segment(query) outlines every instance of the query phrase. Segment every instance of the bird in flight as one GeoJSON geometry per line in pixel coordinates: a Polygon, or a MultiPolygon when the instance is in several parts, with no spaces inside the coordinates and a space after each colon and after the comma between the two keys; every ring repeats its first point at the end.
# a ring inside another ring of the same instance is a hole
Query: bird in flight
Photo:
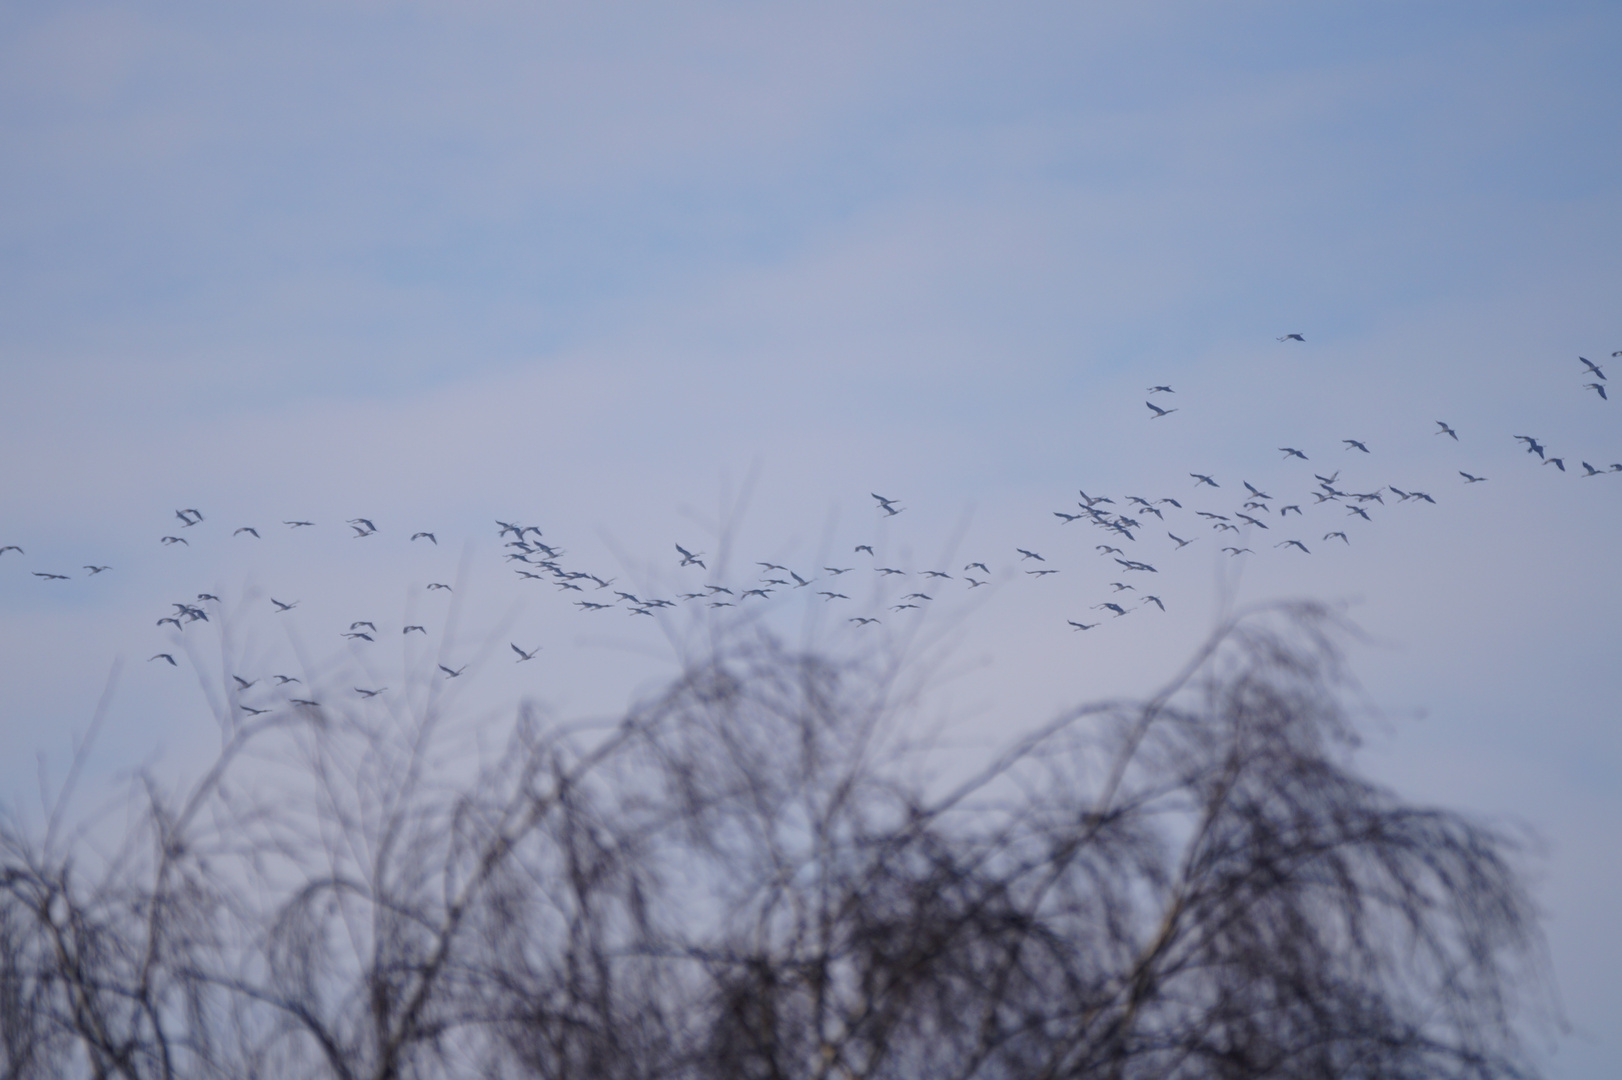
{"type": "Polygon", "coordinates": [[[18,545],[7,545],[0,548],[0,555],[7,551],[16,551],[20,554],[26,554],[18,545]]]}
{"type": "Polygon", "coordinates": [[[1566,471],[1563,458],[1557,457],[1550,457],[1543,461],[1543,465],[1554,464],[1562,472],[1566,471]]]}
{"type": "Polygon", "coordinates": [[[389,689],[385,687],[370,690],[356,687],[354,691],[369,699],[389,689]]]}
{"type": "Polygon", "coordinates": [[[363,526],[367,533],[376,532],[377,529],[370,519],[360,518],[355,519],[349,519],[347,523],[356,526],[363,526]]]}
{"type": "Polygon", "coordinates": [[[413,542],[422,538],[427,538],[437,547],[437,536],[432,532],[420,531],[414,534],[409,538],[413,542]]]}
{"type": "Polygon", "coordinates": [[[1079,631],[1092,629],[1100,624],[1086,624],[1073,620],[1066,620],[1067,624],[1079,631]]]}
{"type": "Polygon", "coordinates": [[[363,620],[352,622],[350,628],[351,632],[364,626],[376,633],[377,628],[372,622],[363,620]]]}
{"type": "Polygon", "coordinates": [[[184,544],[189,546],[189,542],[183,538],[172,536],[165,536],[160,539],[161,543],[167,546],[171,546],[175,544],[184,544]]]}
{"type": "Polygon", "coordinates": [[[1347,445],[1347,449],[1355,448],[1365,453],[1370,452],[1364,443],[1360,441],[1352,439],[1343,439],[1342,442],[1347,445]]]}
{"type": "Polygon", "coordinates": [[[1534,453],[1542,459],[1544,456],[1544,448],[1534,437],[1522,436],[1518,435],[1513,438],[1526,443],[1527,453],[1534,453]]]}
{"type": "Polygon", "coordinates": [[[1440,435],[1447,435],[1457,441],[1458,437],[1455,430],[1445,422],[1439,420],[1435,422],[1439,425],[1439,430],[1433,434],[1440,435]]]}
{"type": "Polygon", "coordinates": [[[990,574],[989,568],[982,562],[975,562],[968,564],[963,568],[965,572],[971,569],[979,569],[983,572],[990,574]]]}
{"type": "Polygon", "coordinates": [[[285,521],[282,523],[293,528],[309,526],[313,526],[314,522],[299,520],[297,521],[285,521]]]}
{"type": "Polygon", "coordinates": [[[256,539],[261,537],[260,535],[255,527],[242,527],[235,530],[232,535],[235,536],[245,532],[253,535],[256,539]]]}
{"type": "Polygon", "coordinates": [[[1302,334],[1296,333],[1289,333],[1276,338],[1280,342],[1292,340],[1304,343],[1304,338],[1302,334]]]}
{"type": "Polygon", "coordinates": [[[1332,538],[1337,538],[1349,546],[1349,540],[1343,531],[1334,531],[1325,534],[1323,540],[1327,541],[1332,538]]]}
{"type": "Polygon", "coordinates": [[[1305,553],[1310,554],[1309,550],[1300,540],[1287,540],[1275,545],[1275,548],[1287,546],[1293,546],[1298,548],[1305,553]]]}
{"type": "Polygon", "coordinates": [[[1285,460],[1291,457],[1296,457],[1304,460],[1308,460],[1307,455],[1298,449],[1287,447],[1280,447],[1279,450],[1285,454],[1285,460]]]}
{"type": "Polygon", "coordinates": [[[707,569],[704,563],[700,560],[703,553],[693,554],[679,544],[674,545],[682,559],[679,566],[697,565],[701,568],[707,569]]]}
{"type": "Polygon", "coordinates": [[[247,690],[257,683],[258,680],[247,680],[237,675],[233,675],[232,678],[238,685],[238,690],[247,690]]]}
{"type": "Polygon", "coordinates": [[[1242,553],[1253,552],[1247,547],[1224,547],[1222,550],[1233,556],[1236,556],[1242,553]]]}
{"type": "Polygon", "coordinates": [[[271,710],[255,708],[239,704],[239,708],[243,711],[251,715],[264,715],[271,710]]]}
{"type": "Polygon", "coordinates": [[[515,643],[510,643],[512,650],[517,653],[519,658],[517,662],[521,662],[533,659],[540,650],[540,646],[527,652],[521,649],[515,643]]]}
{"type": "Polygon", "coordinates": [[[284,612],[292,609],[298,605],[300,601],[296,601],[289,603],[282,602],[272,597],[271,601],[277,607],[279,612],[284,612]]]}
{"type": "Polygon", "coordinates": [[[160,659],[165,660],[172,666],[178,666],[173,656],[167,653],[159,653],[149,658],[149,662],[160,659]]]}
{"type": "Polygon", "coordinates": [[[402,633],[407,634],[414,630],[422,633],[426,636],[426,631],[424,627],[420,625],[409,625],[404,627],[402,633]]]}
{"type": "Polygon", "coordinates": [[[1046,561],[1043,557],[1035,552],[1024,549],[1016,548],[1015,550],[1020,553],[1023,559],[1035,559],[1038,561],[1046,561]]]}
{"type": "Polygon", "coordinates": [[[878,502],[880,506],[889,516],[893,516],[901,512],[893,506],[896,500],[886,498],[875,493],[870,493],[878,502]]]}
{"type": "Polygon", "coordinates": [[[1108,609],[1115,613],[1116,618],[1125,615],[1128,611],[1119,605],[1112,602],[1105,602],[1097,605],[1093,605],[1093,609],[1108,609]]]}
{"type": "Polygon", "coordinates": [[[881,622],[879,619],[871,617],[854,617],[846,620],[864,626],[868,624],[881,622]]]}
{"type": "Polygon", "coordinates": [[[65,575],[46,572],[33,572],[33,576],[46,580],[69,580],[69,576],[65,575]]]}
{"type": "Polygon", "coordinates": [[[874,553],[872,546],[863,544],[865,545],[858,545],[852,550],[855,552],[862,552],[864,551],[871,555],[874,553]]]}
{"type": "Polygon", "coordinates": [[[372,643],[375,639],[372,636],[364,632],[344,632],[341,636],[350,639],[361,639],[372,643]]]}
{"type": "Polygon", "coordinates": [[[1169,385],[1158,385],[1148,388],[1147,392],[1151,394],[1159,392],[1173,393],[1175,392],[1169,385]]]}
{"type": "Polygon", "coordinates": [[[459,669],[452,669],[442,664],[437,667],[446,674],[447,679],[460,676],[465,671],[467,664],[459,669]]]}
{"type": "MultiPolygon", "coordinates": [[[[1603,372],[1597,365],[1583,357],[1577,358],[1584,364],[1587,372],[1594,375],[1598,378],[1604,380],[1606,377],[1603,372]]],[[[1622,356],[1622,352],[1611,354],[1614,356],[1622,356]]]]}
{"type": "Polygon", "coordinates": [[[1149,595],[1144,596],[1144,603],[1153,602],[1163,612],[1165,611],[1165,607],[1159,596],[1149,595]]]}
{"type": "Polygon", "coordinates": [[[1597,393],[1602,400],[1608,400],[1605,387],[1601,383],[1595,382],[1595,383],[1584,384],[1584,388],[1592,389],[1597,393]]]}
{"type": "Polygon", "coordinates": [[[427,591],[441,590],[454,591],[451,586],[441,583],[429,583],[426,587],[427,591]]]}
{"type": "Polygon", "coordinates": [[[111,569],[111,566],[102,566],[86,565],[82,567],[90,572],[90,576],[94,576],[100,573],[111,569]]]}
{"type": "Polygon", "coordinates": [[[1158,419],[1180,410],[1175,408],[1171,409],[1163,409],[1146,400],[1145,404],[1154,414],[1150,419],[1158,419]]]}
{"type": "Polygon", "coordinates": [[[1185,540],[1176,536],[1177,535],[1169,533],[1167,535],[1177,543],[1179,549],[1193,542],[1192,540],[1185,540]]]}
{"type": "Polygon", "coordinates": [[[272,675],[277,681],[279,685],[286,685],[292,683],[301,683],[301,679],[280,674],[272,675]]]}
{"type": "Polygon", "coordinates": [[[1598,475],[1606,470],[1597,469],[1588,462],[1584,461],[1580,463],[1585,470],[1585,477],[1598,475]]]}
{"type": "Polygon", "coordinates": [[[1485,481],[1488,478],[1473,475],[1460,469],[1459,474],[1464,477],[1467,484],[1485,481]]]}
{"type": "Polygon", "coordinates": [[[1044,576],[1060,572],[1055,569],[1037,569],[1025,571],[1029,576],[1044,576]]]}
{"type": "Polygon", "coordinates": [[[1191,473],[1189,475],[1196,479],[1196,485],[1205,484],[1214,487],[1221,486],[1208,475],[1191,473]]]}

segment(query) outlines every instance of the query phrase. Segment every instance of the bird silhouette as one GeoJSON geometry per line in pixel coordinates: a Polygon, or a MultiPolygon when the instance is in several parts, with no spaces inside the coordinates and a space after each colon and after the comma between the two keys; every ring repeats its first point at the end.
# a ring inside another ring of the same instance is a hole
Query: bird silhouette
{"type": "Polygon", "coordinates": [[[412,542],[422,538],[427,538],[437,547],[437,538],[434,532],[420,531],[413,534],[410,538],[412,542]]]}
{"type": "Polygon", "coordinates": [[[513,643],[509,643],[512,650],[517,654],[519,658],[517,662],[522,662],[533,659],[540,650],[540,646],[526,652],[513,643]]]}
{"type": "Polygon", "coordinates": [[[260,535],[255,527],[242,527],[235,530],[232,535],[235,536],[245,532],[251,534],[256,538],[260,538],[260,535]]]}
{"type": "Polygon", "coordinates": [[[1352,439],[1343,439],[1342,442],[1347,445],[1347,449],[1355,448],[1365,453],[1370,452],[1364,443],[1360,441],[1352,439]]]}
{"type": "Polygon", "coordinates": [[[1440,435],[1447,435],[1457,441],[1458,437],[1455,430],[1445,422],[1439,420],[1435,422],[1439,425],[1439,430],[1433,434],[1440,435]]]}
{"type": "Polygon", "coordinates": [[[159,653],[149,658],[149,662],[160,659],[165,660],[172,666],[178,666],[173,656],[168,653],[159,653]]]}
{"type": "Polygon", "coordinates": [[[1145,404],[1154,414],[1150,419],[1158,419],[1180,410],[1175,408],[1171,409],[1163,409],[1146,400],[1145,404]]]}
{"type": "Polygon", "coordinates": [[[1288,333],[1277,338],[1278,342],[1283,342],[1291,340],[1304,343],[1304,338],[1302,334],[1296,333],[1288,333]]]}

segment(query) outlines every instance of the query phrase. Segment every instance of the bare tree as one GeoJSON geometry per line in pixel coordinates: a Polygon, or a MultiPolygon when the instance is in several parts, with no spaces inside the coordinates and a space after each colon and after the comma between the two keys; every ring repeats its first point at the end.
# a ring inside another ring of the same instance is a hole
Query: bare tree
{"type": "Polygon", "coordinates": [[[1540,938],[1511,835],[1453,812],[1411,805],[1357,775],[1331,616],[1302,604],[1234,620],[1153,700],[1092,705],[1066,714],[972,771],[933,765],[929,748],[910,742],[894,701],[894,668],[786,649],[766,634],[734,634],[611,728],[565,728],[524,709],[494,752],[473,761],[444,752],[457,733],[439,708],[280,709],[253,726],[224,717],[219,761],[190,787],[173,792],[146,778],[127,830],[0,827],[0,1076],[205,1077],[209,1076],[658,1078],[1517,1077],[1536,1072],[1513,1033],[1542,980],[1540,938]]]}

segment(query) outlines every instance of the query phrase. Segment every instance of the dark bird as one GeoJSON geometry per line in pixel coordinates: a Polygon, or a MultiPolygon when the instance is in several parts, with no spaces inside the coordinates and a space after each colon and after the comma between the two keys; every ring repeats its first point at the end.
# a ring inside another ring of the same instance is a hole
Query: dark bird
{"type": "Polygon", "coordinates": [[[111,569],[111,566],[102,566],[86,565],[82,567],[90,572],[90,576],[94,576],[100,573],[111,569]]]}
{"type": "Polygon", "coordinates": [[[966,565],[963,569],[966,571],[970,569],[978,569],[988,574],[990,573],[989,568],[982,562],[974,562],[966,565]]]}
{"type": "Polygon", "coordinates": [[[370,690],[356,687],[355,692],[368,699],[376,696],[387,690],[387,687],[370,690]]]}
{"type": "Polygon", "coordinates": [[[1079,519],[1085,515],[1078,514],[1071,514],[1064,512],[1053,512],[1055,516],[1061,517],[1066,524],[1079,519]]]}
{"type": "Polygon", "coordinates": [[[1605,388],[1601,383],[1593,383],[1585,384],[1584,388],[1594,389],[1602,400],[1608,400],[1605,388]]]}
{"type": "Polygon", "coordinates": [[[1265,530],[1269,527],[1264,523],[1248,515],[1241,513],[1236,513],[1236,517],[1265,530]]]}
{"type": "Polygon", "coordinates": [[[298,520],[299,521],[285,521],[282,523],[293,528],[308,526],[313,526],[314,522],[298,520]]]}
{"type": "Polygon", "coordinates": [[[1276,338],[1280,342],[1292,340],[1304,343],[1304,337],[1298,333],[1290,333],[1276,338]]]}
{"type": "Polygon", "coordinates": [[[305,707],[319,707],[320,703],[316,701],[308,699],[294,699],[290,698],[289,701],[292,704],[305,707]]]}
{"type": "Polygon", "coordinates": [[[1193,542],[1192,540],[1185,540],[1176,536],[1177,535],[1169,533],[1167,535],[1177,543],[1179,549],[1193,542]]]}
{"type": "Polygon", "coordinates": [[[504,535],[510,530],[516,538],[521,540],[525,531],[529,528],[512,523],[508,523],[497,519],[496,523],[501,527],[497,537],[504,535]]]}
{"type": "Polygon", "coordinates": [[[880,496],[875,493],[870,493],[878,502],[880,506],[888,515],[893,516],[900,512],[893,505],[896,500],[890,499],[880,496]]]}
{"type": "Polygon", "coordinates": [[[1248,482],[1243,482],[1244,487],[1249,491],[1254,498],[1269,500],[1273,497],[1256,488],[1248,482]]]}
{"type": "Polygon", "coordinates": [[[183,523],[183,527],[189,527],[194,525],[203,518],[199,515],[195,521],[190,515],[191,511],[176,510],[175,514],[183,523]]]}
{"type": "Polygon", "coordinates": [[[258,680],[246,680],[239,676],[233,674],[232,678],[238,685],[238,690],[246,690],[256,684],[258,680]]]}
{"type": "Polygon", "coordinates": [[[921,599],[927,601],[932,600],[932,597],[926,594],[922,594],[921,592],[916,592],[911,594],[907,594],[901,598],[904,600],[915,599],[921,599]]]}
{"type": "Polygon", "coordinates": [[[1224,547],[1222,550],[1233,556],[1243,553],[1251,552],[1253,550],[1246,547],[1224,547]]]}
{"type": "Polygon", "coordinates": [[[16,551],[20,554],[26,554],[18,545],[7,545],[0,548],[0,555],[7,551],[16,551]]]}
{"type": "Polygon", "coordinates": [[[1016,548],[1015,550],[1021,554],[1023,559],[1035,559],[1038,561],[1046,561],[1042,556],[1034,552],[1023,549],[1016,548]]]}
{"type": "MultiPolygon", "coordinates": [[[[1578,358],[1585,366],[1586,371],[1594,375],[1598,378],[1604,380],[1606,377],[1603,372],[1597,365],[1583,357],[1578,358]]],[[[1622,352],[1611,354],[1614,356],[1622,356],[1622,352]]]]}
{"type": "Polygon", "coordinates": [[[239,708],[243,711],[251,715],[264,715],[271,710],[255,708],[239,704],[239,708]]]}
{"type": "Polygon", "coordinates": [[[34,576],[39,577],[45,580],[69,580],[69,576],[65,575],[47,572],[32,572],[34,576]]]}
{"type": "Polygon", "coordinates": [[[1553,464],[1562,472],[1566,471],[1563,458],[1557,457],[1551,457],[1542,462],[1544,465],[1553,464]]]}
{"type": "Polygon", "coordinates": [[[823,596],[829,600],[836,598],[850,598],[845,594],[828,591],[819,591],[818,595],[823,596]]]}
{"type": "Polygon", "coordinates": [[[235,536],[245,532],[249,533],[256,538],[260,538],[260,535],[254,527],[242,527],[235,530],[232,535],[235,536]]]}
{"type": "Polygon", "coordinates": [[[965,580],[969,583],[969,587],[972,588],[987,584],[987,581],[975,579],[971,577],[965,577],[965,580]]]}
{"type": "Polygon", "coordinates": [[[521,649],[514,643],[510,643],[512,650],[517,654],[519,658],[517,662],[521,662],[533,659],[540,650],[540,646],[527,652],[521,649]]]}
{"type": "Polygon", "coordinates": [[[844,573],[849,572],[855,568],[835,568],[826,566],[822,569],[834,576],[838,576],[844,573]]]}
{"type": "Polygon", "coordinates": [[[1348,508],[1350,513],[1358,516],[1367,521],[1372,520],[1366,512],[1360,506],[1352,506],[1348,508]]]}
{"type": "Polygon", "coordinates": [[[1119,582],[1111,582],[1110,584],[1115,590],[1117,592],[1129,590],[1136,591],[1135,586],[1119,582]]]}
{"type": "Polygon", "coordinates": [[[356,526],[363,526],[368,533],[378,531],[375,525],[370,519],[360,518],[355,519],[349,519],[347,523],[356,526]]]}
{"type": "Polygon", "coordinates": [[[299,683],[302,681],[297,678],[279,674],[273,676],[277,681],[278,685],[286,685],[292,683],[299,683]]]}
{"type": "Polygon", "coordinates": [[[1286,546],[1293,546],[1298,548],[1305,553],[1310,554],[1309,550],[1300,540],[1287,540],[1275,545],[1275,548],[1286,546]]]}
{"type": "Polygon", "coordinates": [[[712,596],[717,593],[725,593],[729,595],[734,595],[731,589],[721,586],[712,584],[706,586],[712,596]]]}
{"type": "Polygon", "coordinates": [[[1066,620],[1067,624],[1079,631],[1092,629],[1100,624],[1086,624],[1073,620],[1066,620]]]}
{"type": "Polygon", "coordinates": [[[1297,457],[1303,460],[1308,460],[1307,456],[1301,451],[1295,448],[1277,448],[1285,454],[1285,460],[1291,457],[1297,457]]]}
{"type": "Polygon", "coordinates": [[[1472,483],[1485,481],[1488,478],[1472,475],[1459,469],[1459,475],[1465,478],[1466,483],[1472,483]]]}
{"type": "Polygon", "coordinates": [[[1164,385],[1159,385],[1148,388],[1147,393],[1152,394],[1158,392],[1174,393],[1175,392],[1170,386],[1164,385]]]}
{"type": "Polygon", "coordinates": [[[371,621],[354,621],[349,628],[351,631],[359,629],[361,627],[366,627],[376,633],[376,627],[371,621]]]}
{"type": "Polygon", "coordinates": [[[173,536],[166,536],[159,539],[162,544],[169,546],[176,544],[184,544],[189,546],[189,542],[186,539],[173,536]]]}
{"type": "Polygon", "coordinates": [[[1098,605],[1094,605],[1092,609],[1108,609],[1115,613],[1117,618],[1127,613],[1126,609],[1112,602],[1106,602],[1098,605]]]}
{"type": "Polygon", "coordinates": [[[802,578],[796,573],[792,571],[789,571],[790,575],[796,583],[794,587],[798,588],[806,586],[812,582],[802,578]]]}
{"type": "Polygon", "coordinates": [[[864,551],[871,555],[873,554],[873,548],[869,545],[858,545],[853,549],[855,553],[864,551]]]}
{"type": "Polygon", "coordinates": [[[1153,602],[1163,613],[1165,610],[1164,604],[1158,596],[1151,595],[1147,595],[1143,598],[1145,603],[1153,602]]]}
{"type": "Polygon", "coordinates": [[[1157,500],[1160,502],[1167,503],[1178,509],[1182,509],[1182,504],[1173,498],[1168,497],[1157,500]]]}
{"type": "Polygon", "coordinates": [[[1117,555],[1124,555],[1124,550],[1108,545],[1096,545],[1095,550],[1102,554],[1108,554],[1113,553],[1117,555]]]}
{"type": "Polygon", "coordinates": [[[1060,572],[1055,569],[1038,569],[1025,571],[1029,576],[1044,576],[1060,572]]]}
{"type": "Polygon", "coordinates": [[[1157,419],[1180,410],[1175,408],[1171,409],[1163,409],[1146,400],[1145,404],[1154,414],[1150,419],[1157,419]]]}
{"type": "Polygon", "coordinates": [[[356,535],[355,538],[362,538],[373,534],[377,530],[368,530],[358,525],[353,525],[351,526],[355,531],[356,535]]]}
{"type": "Polygon", "coordinates": [[[358,639],[365,640],[372,643],[375,639],[370,635],[364,632],[344,632],[341,636],[350,639],[358,639]]]}
{"type": "Polygon", "coordinates": [[[1345,543],[1349,545],[1349,540],[1343,531],[1334,531],[1325,534],[1323,540],[1327,541],[1332,538],[1339,538],[1345,543]]]}
{"type": "Polygon", "coordinates": [[[219,597],[213,594],[205,593],[197,594],[197,600],[202,601],[212,601],[219,602],[219,597]]]}
{"type": "Polygon", "coordinates": [[[1196,487],[1203,483],[1213,487],[1219,487],[1220,485],[1207,475],[1190,473],[1189,475],[1197,480],[1196,487]]]}
{"type": "Polygon", "coordinates": [[[1365,453],[1369,453],[1368,449],[1364,443],[1360,441],[1352,439],[1343,439],[1342,442],[1347,445],[1347,449],[1355,448],[1365,453]]]}
{"type": "Polygon", "coordinates": [[[1159,573],[1152,565],[1142,562],[1115,558],[1116,562],[1129,570],[1150,572],[1155,573],[1159,573]]]}
{"type": "Polygon", "coordinates": [[[445,672],[447,678],[452,678],[460,676],[466,669],[466,665],[459,669],[452,669],[442,664],[438,666],[441,671],[445,672]]]}
{"type": "Polygon", "coordinates": [[[437,538],[434,532],[420,531],[414,534],[409,538],[413,542],[422,538],[427,538],[437,547],[437,538]]]}
{"type": "Polygon", "coordinates": [[[676,543],[675,548],[682,557],[680,566],[697,565],[703,568],[708,569],[700,559],[703,553],[695,554],[688,551],[680,545],[676,543]]]}
{"type": "Polygon", "coordinates": [[[1433,434],[1440,435],[1447,435],[1457,441],[1458,437],[1455,430],[1453,429],[1445,422],[1439,420],[1435,422],[1439,425],[1439,430],[1433,434]]]}
{"type": "Polygon", "coordinates": [[[918,609],[920,605],[909,603],[904,603],[890,607],[893,613],[908,609],[918,609]]]}
{"type": "Polygon", "coordinates": [[[426,635],[425,627],[418,625],[409,625],[404,627],[402,633],[407,634],[415,630],[426,635]]]}
{"type": "Polygon", "coordinates": [[[1302,514],[1301,508],[1297,505],[1291,504],[1280,508],[1279,513],[1281,517],[1286,516],[1289,511],[1294,510],[1298,515],[1302,514]]]}
{"type": "Polygon", "coordinates": [[[864,626],[868,624],[881,622],[879,619],[871,617],[854,617],[846,620],[864,626]]]}
{"type": "Polygon", "coordinates": [[[454,591],[451,586],[441,583],[429,583],[426,587],[427,591],[441,590],[454,591]]]}
{"type": "Polygon", "coordinates": [[[296,601],[289,603],[282,602],[272,597],[271,601],[277,607],[279,612],[284,612],[292,609],[298,605],[301,601],[296,601]]]}
{"type": "Polygon", "coordinates": [[[1526,443],[1527,453],[1534,453],[1542,459],[1544,456],[1544,447],[1538,441],[1531,437],[1518,435],[1513,438],[1526,443]]]}
{"type": "Polygon", "coordinates": [[[756,565],[761,567],[767,571],[771,571],[775,570],[779,571],[788,572],[788,567],[773,563],[757,561],[756,565]]]}
{"type": "Polygon", "coordinates": [[[1604,470],[1597,469],[1588,462],[1584,461],[1580,463],[1585,470],[1585,477],[1597,475],[1601,474],[1604,470]]]}
{"type": "Polygon", "coordinates": [[[922,571],[923,576],[940,579],[951,579],[951,575],[945,572],[937,571],[927,571],[922,571]]]}
{"type": "Polygon", "coordinates": [[[148,662],[161,659],[166,661],[172,666],[178,666],[173,656],[167,653],[161,653],[150,657],[148,662]]]}

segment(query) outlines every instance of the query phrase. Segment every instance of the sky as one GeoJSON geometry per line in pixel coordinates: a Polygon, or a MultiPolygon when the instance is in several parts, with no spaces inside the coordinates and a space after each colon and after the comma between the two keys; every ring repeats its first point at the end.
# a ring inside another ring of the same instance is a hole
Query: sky
{"type": "Polygon", "coordinates": [[[577,566],[642,597],[756,585],[757,560],[817,579],[761,601],[762,616],[816,647],[908,654],[935,680],[927,708],[967,745],[1026,729],[1075,702],[1148,692],[1174,672],[1228,604],[1308,597],[1341,606],[1363,635],[1347,645],[1368,737],[1360,764],[1407,796],[1532,829],[1542,840],[1534,872],[1570,1032],[1545,1048],[1551,1077],[1609,1077],[1622,1053],[1622,930],[1613,914],[1622,883],[1622,666],[1613,659],[1622,610],[1622,388],[1602,401],[1578,357],[1622,374],[1622,10],[1603,2],[1050,3],[457,3],[326,0],[319,4],[25,3],[0,11],[0,546],[0,639],[0,794],[36,805],[36,754],[54,776],[111,684],[93,775],[109,785],[137,763],[183,768],[231,667],[262,675],[283,663],[382,685],[430,662],[473,667],[460,693],[475,712],[530,696],[565,716],[609,716],[670,675],[706,620],[745,616],[688,602],[650,618],[571,607],[581,595],[514,574],[496,520],[534,525],[577,566]],[[1164,500],[1123,547],[1155,573],[1116,566],[1109,533],[1077,520],[1079,495],[1164,500]],[[1196,512],[1241,513],[1246,481],[1271,496],[1260,527],[1217,533],[1196,512]],[[208,633],[153,625],[200,591],[221,596],[208,633]],[[389,624],[375,651],[337,636],[355,618],[389,624]],[[1385,500],[1312,499],[1334,472],[1339,490],[1385,500]],[[1530,435],[1566,468],[1543,464],[1514,437],[1530,435]],[[680,566],[675,543],[702,554],[706,571],[680,566]],[[432,628],[400,647],[395,622],[432,628]],[[1130,596],[1126,617],[1095,606],[1130,596]]]}

